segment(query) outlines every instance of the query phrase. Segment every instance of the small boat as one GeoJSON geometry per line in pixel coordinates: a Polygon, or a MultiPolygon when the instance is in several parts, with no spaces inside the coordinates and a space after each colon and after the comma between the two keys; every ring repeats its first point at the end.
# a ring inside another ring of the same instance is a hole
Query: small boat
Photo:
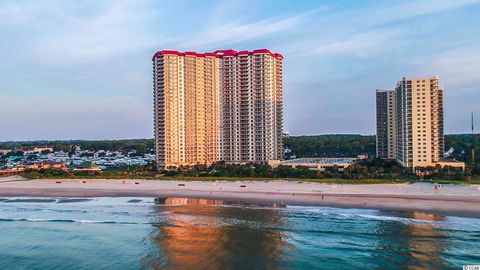
{"type": "Polygon", "coordinates": [[[141,183],[139,182],[133,182],[137,185],[141,183]]]}

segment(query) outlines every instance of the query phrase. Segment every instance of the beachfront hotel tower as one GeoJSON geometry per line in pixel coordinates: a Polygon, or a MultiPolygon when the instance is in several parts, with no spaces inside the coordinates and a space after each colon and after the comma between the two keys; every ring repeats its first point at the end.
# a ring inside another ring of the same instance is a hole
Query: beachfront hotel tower
{"type": "Polygon", "coordinates": [[[391,90],[384,90],[378,89],[376,92],[376,123],[377,127],[376,140],[376,156],[380,158],[387,159],[396,159],[396,96],[395,91],[391,90]]]}
{"type": "Polygon", "coordinates": [[[158,168],[168,168],[201,164],[211,164],[218,161],[233,163],[265,163],[270,160],[280,160],[282,156],[283,107],[282,98],[282,55],[265,49],[249,51],[219,50],[212,53],[183,52],[162,50],[153,55],[154,125],[155,149],[158,168]]]}
{"type": "Polygon", "coordinates": [[[439,78],[437,76],[429,78],[403,78],[397,84],[395,90],[377,90],[376,94],[377,130],[377,157],[382,158],[395,159],[405,167],[410,167],[412,168],[434,166],[442,163],[441,161],[444,156],[444,134],[443,111],[443,89],[439,84],[439,78]]]}

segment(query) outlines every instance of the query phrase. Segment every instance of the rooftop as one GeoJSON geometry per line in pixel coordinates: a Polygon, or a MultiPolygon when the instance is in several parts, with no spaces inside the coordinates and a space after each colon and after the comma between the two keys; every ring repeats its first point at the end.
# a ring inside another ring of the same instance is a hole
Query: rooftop
{"type": "Polygon", "coordinates": [[[287,165],[291,165],[310,164],[333,164],[331,163],[340,164],[349,164],[357,160],[359,158],[297,158],[299,159],[286,160],[282,162],[282,164],[287,165]]]}
{"type": "Polygon", "coordinates": [[[154,60],[162,55],[171,55],[184,56],[207,57],[217,57],[215,58],[231,57],[247,55],[266,54],[279,59],[283,59],[282,55],[278,53],[273,53],[267,49],[256,49],[252,51],[238,51],[231,49],[227,50],[218,50],[214,52],[210,52],[200,53],[188,51],[184,52],[180,52],[175,50],[164,50],[158,51],[153,55],[152,60],[154,60]]]}

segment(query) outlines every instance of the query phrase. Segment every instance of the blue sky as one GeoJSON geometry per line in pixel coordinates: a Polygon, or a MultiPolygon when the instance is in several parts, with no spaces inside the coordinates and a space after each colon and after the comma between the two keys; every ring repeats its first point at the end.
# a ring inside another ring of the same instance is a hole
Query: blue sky
{"type": "Polygon", "coordinates": [[[445,90],[445,127],[447,133],[469,132],[469,115],[472,110],[480,117],[480,0],[431,1],[249,1],[52,1],[3,1],[0,6],[0,140],[152,138],[152,98],[151,57],[155,51],[162,49],[205,51],[230,48],[241,50],[268,48],[284,55],[284,127],[293,135],[345,133],[375,134],[375,88],[393,88],[403,75],[410,77],[439,75],[445,90]]]}

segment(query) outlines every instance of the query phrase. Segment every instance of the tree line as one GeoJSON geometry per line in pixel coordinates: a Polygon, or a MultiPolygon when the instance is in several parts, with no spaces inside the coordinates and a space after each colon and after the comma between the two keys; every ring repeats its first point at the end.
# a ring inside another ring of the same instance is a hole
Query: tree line
{"type": "MultiPolygon", "coordinates": [[[[285,155],[286,160],[294,156],[298,158],[305,157],[355,157],[362,153],[366,153],[373,157],[376,152],[376,140],[375,136],[348,134],[343,135],[325,135],[303,136],[293,136],[284,138],[284,148],[289,150],[285,155]]],[[[119,151],[126,152],[134,150],[140,153],[153,153],[154,145],[153,139],[129,139],[125,140],[66,140],[44,141],[12,141],[0,142],[0,149],[5,149],[23,151],[31,149],[35,147],[51,147],[56,151],[70,152],[73,146],[78,146],[83,150],[97,151],[100,150],[119,151]]],[[[451,134],[445,136],[445,150],[453,150],[449,158],[471,163],[471,151],[474,147],[478,157],[480,154],[480,134],[451,134]]]]}
{"type": "Polygon", "coordinates": [[[403,181],[415,181],[421,179],[439,179],[456,181],[457,180],[472,180],[480,178],[480,165],[468,167],[464,173],[460,168],[447,167],[430,167],[418,169],[429,173],[419,177],[411,168],[404,168],[395,161],[370,158],[369,159],[361,160],[342,170],[335,166],[326,168],[325,170],[313,170],[307,167],[298,166],[295,168],[288,166],[279,166],[273,169],[270,165],[256,164],[227,164],[224,162],[218,162],[210,166],[198,165],[191,167],[181,167],[176,170],[163,171],[166,176],[210,177],[240,177],[263,178],[287,178],[310,179],[341,179],[356,180],[379,179],[387,179],[403,181]]]}
{"type": "MultiPolygon", "coordinates": [[[[292,136],[284,139],[284,147],[291,151],[285,154],[286,159],[295,156],[296,158],[309,157],[355,157],[362,153],[367,153],[373,158],[376,154],[376,137],[373,135],[369,136],[359,135],[318,135],[314,136],[292,136]]],[[[451,148],[451,153],[447,158],[462,161],[468,163],[472,163],[472,149],[474,149],[477,157],[476,162],[480,162],[480,134],[450,134],[445,136],[445,151],[448,152],[451,148]]]]}
{"type": "MultiPolygon", "coordinates": [[[[167,175],[175,176],[261,177],[270,178],[317,178],[370,179],[388,178],[393,179],[417,179],[411,172],[413,170],[403,168],[396,162],[371,158],[358,162],[341,172],[335,166],[324,171],[317,171],[304,167],[293,168],[286,166],[282,166],[275,168],[266,165],[252,164],[239,165],[220,162],[208,167],[199,165],[192,168],[181,168],[175,171],[163,172],[167,175]]],[[[349,135],[321,135],[319,136],[293,136],[284,139],[284,147],[289,150],[285,156],[286,160],[293,157],[355,157],[362,153],[368,153],[371,157],[375,157],[375,136],[349,135]]],[[[153,153],[153,139],[134,139],[130,140],[107,140],[87,141],[83,140],[55,141],[5,142],[0,142],[0,149],[6,149],[17,150],[0,157],[0,163],[8,156],[23,155],[23,151],[38,147],[51,147],[56,151],[70,152],[74,146],[78,146],[82,149],[94,151],[105,150],[126,152],[134,150],[139,154],[153,153]]],[[[448,167],[444,168],[433,167],[421,168],[429,178],[461,180],[480,178],[480,166],[478,162],[471,164],[471,151],[474,147],[478,156],[480,153],[480,135],[462,134],[446,135],[446,151],[450,153],[450,158],[466,162],[467,166],[464,173],[457,169],[448,167]]],[[[154,174],[153,167],[143,171],[154,174]]]]}
{"type": "Polygon", "coordinates": [[[14,141],[0,142],[0,149],[15,150],[19,152],[29,150],[35,147],[51,147],[55,151],[71,152],[73,147],[79,147],[83,150],[94,151],[102,150],[109,151],[117,151],[124,152],[135,151],[140,154],[153,153],[154,144],[152,139],[129,139],[127,140],[66,140],[44,141],[14,141]]]}

